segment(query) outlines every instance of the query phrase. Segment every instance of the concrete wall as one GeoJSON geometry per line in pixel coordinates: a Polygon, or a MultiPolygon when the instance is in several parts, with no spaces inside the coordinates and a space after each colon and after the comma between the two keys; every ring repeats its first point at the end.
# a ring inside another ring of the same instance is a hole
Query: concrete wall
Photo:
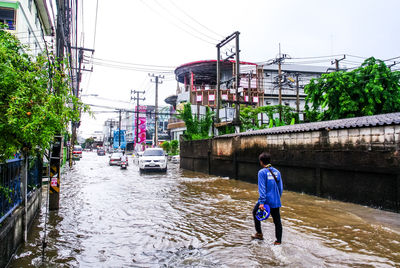
{"type": "Polygon", "coordinates": [[[1,257],[0,262],[0,267],[5,267],[8,263],[11,258],[18,248],[24,241],[24,232],[25,224],[27,224],[29,230],[39,210],[41,202],[42,194],[42,189],[40,188],[33,192],[31,196],[28,201],[27,212],[27,222],[25,223],[25,209],[21,206],[15,210],[11,216],[7,220],[1,224],[0,229],[0,253],[1,257]]]}
{"type": "Polygon", "coordinates": [[[289,134],[267,134],[230,136],[198,141],[181,141],[181,168],[244,180],[257,184],[257,173],[259,169],[258,156],[261,152],[266,151],[272,154],[272,164],[282,172],[284,189],[376,207],[388,210],[400,212],[400,125],[347,129],[326,129],[318,131],[287,133],[289,134]]]}

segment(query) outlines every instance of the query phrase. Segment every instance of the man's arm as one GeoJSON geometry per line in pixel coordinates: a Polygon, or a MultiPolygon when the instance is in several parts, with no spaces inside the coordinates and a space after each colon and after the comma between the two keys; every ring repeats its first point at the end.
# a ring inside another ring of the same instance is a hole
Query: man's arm
{"type": "Polygon", "coordinates": [[[266,200],[266,193],[267,195],[266,186],[266,182],[265,173],[264,173],[260,170],[258,174],[258,183],[259,199],[259,203],[263,205],[265,204],[266,200]]]}

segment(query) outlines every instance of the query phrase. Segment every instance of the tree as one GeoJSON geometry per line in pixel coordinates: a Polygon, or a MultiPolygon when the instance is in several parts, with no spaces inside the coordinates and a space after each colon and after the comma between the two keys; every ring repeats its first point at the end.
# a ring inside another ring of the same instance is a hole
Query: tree
{"type": "Polygon", "coordinates": [[[95,141],[93,137],[88,137],[90,138],[85,139],[84,146],[85,144],[84,148],[91,148],[93,144],[95,141]]]}
{"type": "Polygon", "coordinates": [[[166,153],[169,153],[171,149],[171,145],[168,141],[164,141],[161,145],[161,146],[166,153]]]}
{"type": "MultiPolygon", "coordinates": [[[[70,120],[78,121],[80,108],[86,109],[80,101],[71,94],[70,84],[64,73],[50,60],[55,58],[51,55],[40,55],[34,59],[25,52],[27,48],[23,46],[12,34],[0,29],[0,153],[0,161],[3,162],[12,157],[17,152],[22,151],[26,154],[43,154],[45,149],[49,148],[55,133],[64,133],[70,120]],[[72,110],[73,105],[79,109],[72,110]],[[57,95],[53,89],[57,87],[57,95]]],[[[65,60],[62,64],[66,64],[65,60]]]]}
{"type": "Polygon", "coordinates": [[[400,111],[400,72],[390,70],[383,61],[371,57],[365,60],[363,64],[358,68],[349,72],[341,71],[324,74],[319,79],[312,79],[309,84],[305,86],[304,90],[307,95],[305,108],[307,119],[311,121],[330,120],[395,112],[400,111]]]}
{"type": "Polygon", "coordinates": [[[186,130],[184,134],[185,139],[190,140],[206,139],[209,138],[209,132],[212,125],[213,120],[212,118],[214,113],[210,109],[209,107],[206,107],[206,113],[203,117],[199,119],[195,116],[192,115],[191,107],[191,103],[186,103],[182,111],[179,111],[178,118],[184,121],[186,126],[186,130]]]}

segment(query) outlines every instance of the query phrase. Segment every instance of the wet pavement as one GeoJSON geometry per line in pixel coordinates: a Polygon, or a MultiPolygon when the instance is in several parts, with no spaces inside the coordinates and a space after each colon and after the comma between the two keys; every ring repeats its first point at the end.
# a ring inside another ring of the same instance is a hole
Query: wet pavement
{"type": "Polygon", "coordinates": [[[358,205],[328,200],[285,190],[282,199],[283,245],[274,247],[274,226],[271,218],[262,223],[265,241],[251,241],[250,236],[254,231],[251,211],[258,197],[257,185],[235,180],[181,170],[178,164],[169,163],[167,173],[140,173],[130,157],[127,171],[108,164],[108,156],[98,156],[94,153],[84,152],[82,160],[63,176],[59,211],[49,213],[47,228],[47,246],[42,263],[42,240],[44,235],[46,191],[44,191],[43,205],[39,217],[34,223],[27,242],[19,250],[9,267],[222,267],[400,267],[400,214],[387,212],[358,205]]]}

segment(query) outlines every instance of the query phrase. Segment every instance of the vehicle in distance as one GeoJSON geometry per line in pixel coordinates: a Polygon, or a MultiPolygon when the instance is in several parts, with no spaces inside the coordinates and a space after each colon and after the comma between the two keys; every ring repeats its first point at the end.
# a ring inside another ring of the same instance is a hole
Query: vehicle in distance
{"type": "Polygon", "coordinates": [[[82,147],[78,145],[75,145],[73,149],[72,155],[73,157],[73,159],[78,159],[82,158],[82,147]]]}
{"type": "Polygon", "coordinates": [[[104,156],[105,154],[105,150],[101,149],[98,149],[97,151],[97,155],[100,156],[104,156]]]}
{"type": "Polygon", "coordinates": [[[143,155],[143,151],[139,151],[134,154],[133,163],[139,165],[139,161],[140,159],[143,155]]]}
{"type": "Polygon", "coordinates": [[[138,158],[139,165],[139,169],[140,171],[149,170],[157,170],[166,171],[167,169],[167,157],[162,148],[148,148],[144,151],[142,156],[138,158]]]}
{"type": "MultiPolygon", "coordinates": [[[[115,152],[110,155],[109,165],[111,166],[114,165],[118,165],[118,167],[121,163],[121,160],[122,152],[115,152]]],[[[129,165],[128,162],[128,158],[126,155],[126,163],[127,167],[129,165]]]]}
{"type": "Polygon", "coordinates": [[[174,163],[180,163],[180,156],[179,155],[175,155],[171,157],[171,162],[174,163]]]}
{"type": "Polygon", "coordinates": [[[120,165],[120,161],[122,153],[118,153],[119,152],[115,153],[112,153],[110,156],[109,164],[110,166],[115,165],[120,165]]]}

